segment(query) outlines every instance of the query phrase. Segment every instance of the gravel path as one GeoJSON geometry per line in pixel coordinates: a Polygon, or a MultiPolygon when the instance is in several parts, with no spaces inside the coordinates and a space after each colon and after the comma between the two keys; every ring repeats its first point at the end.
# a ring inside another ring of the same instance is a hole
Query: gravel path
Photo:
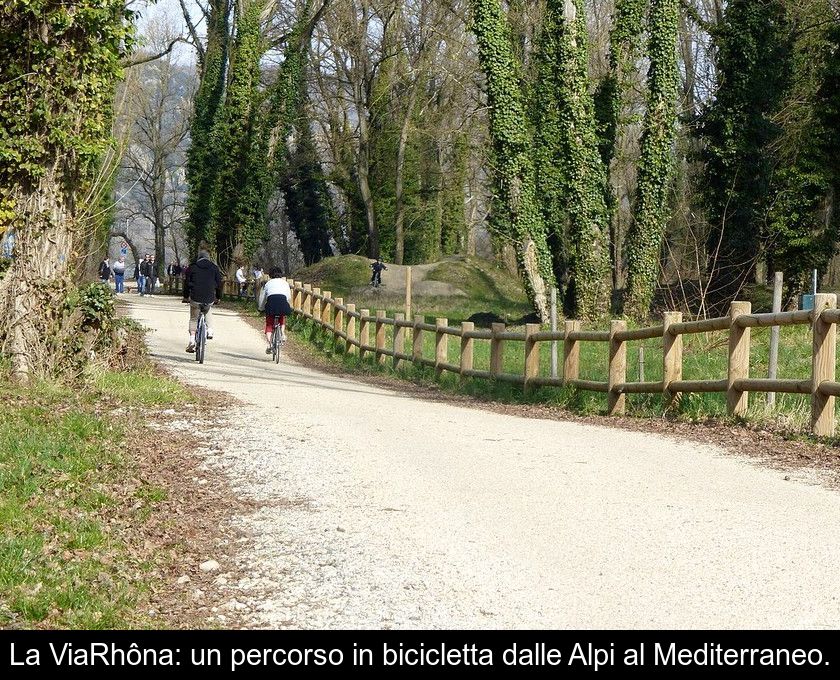
{"type": "Polygon", "coordinates": [[[215,334],[202,367],[185,353],[187,308],[174,298],[131,299],[131,314],[150,328],[150,350],[171,370],[191,383],[232,393],[244,404],[233,410],[215,447],[206,452],[206,465],[224,468],[241,497],[259,502],[257,511],[231,520],[242,537],[234,558],[219,557],[220,577],[231,598],[219,610],[240,610],[252,626],[318,628],[558,627],[583,628],[702,627],[840,627],[840,493],[785,479],[782,472],[759,468],[718,449],[652,435],[572,423],[521,418],[422,400],[286,363],[272,365],[259,334],[231,311],[215,312],[215,334]]]}

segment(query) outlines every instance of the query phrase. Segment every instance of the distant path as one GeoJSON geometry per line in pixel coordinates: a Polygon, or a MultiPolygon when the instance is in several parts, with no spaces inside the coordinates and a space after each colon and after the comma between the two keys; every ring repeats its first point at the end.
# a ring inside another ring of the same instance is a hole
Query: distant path
{"type": "MultiPolygon", "coordinates": [[[[234,526],[242,532],[238,565],[249,577],[227,585],[231,600],[221,608],[247,612],[255,626],[328,627],[840,627],[840,493],[784,479],[780,472],[756,467],[713,448],[652,435],[573,423],[520,418],[423,400],[291,364],[272,365],[257,332],[232,312],[217,313],[216,337],[208,346],[206,365],[199,366],[184,351],[187,308],[172,298],[131,299],[131,315],[150,327],[149,344],[154,357],[191,383],[231,393],[245,404],[232,413],[224,438],[207,462],[225,468],[240,496],[261,501],[251,515],[234,517],[234,526]]],[[[221,555],[222,574],[233,566],[221,555]]]]}

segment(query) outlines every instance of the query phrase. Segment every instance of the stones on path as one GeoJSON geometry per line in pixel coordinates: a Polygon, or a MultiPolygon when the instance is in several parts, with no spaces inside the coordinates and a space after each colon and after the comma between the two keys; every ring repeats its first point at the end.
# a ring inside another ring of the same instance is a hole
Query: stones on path
{"type": "Polygon", "coordinates": [[[211,559],[204,562],[199,565],[200,570],[206,573],[210,572],[217,571],[220,567],[219,563],[215,560],[211,559]]]}

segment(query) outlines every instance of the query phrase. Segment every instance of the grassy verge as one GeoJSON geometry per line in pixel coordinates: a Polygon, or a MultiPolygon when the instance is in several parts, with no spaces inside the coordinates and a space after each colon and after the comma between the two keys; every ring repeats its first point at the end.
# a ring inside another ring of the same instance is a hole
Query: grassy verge
{"type": "Polygon", "coordinates": [[[0,378],[0,398],[4,402],[0,438],[0,627],[56,627],[101,629],[145,625],[136,608],[147,590],[150,572],[156,567],[154,557],[139,558],[129,550],[133,530],[140,527],[166,495],[166,489],[137,482],[137,470],[133,450],[142,431],[140,416],[131,414],[131,406],[161,407],[184,403],[190,395],[175,381],[144,368],[118,372],[100,371],[81,386],[69,387],[46,384],[21,389],[0,378]]]}
{"type": "MultiPolygon", "coordinates": [[[[357,356],[345,354],[343,344],[334,345],[333,337],[309,321],[297,317],[291,326],[302,339],[330,355],[348,370],[381,372],[416,381],[427,382],[435,381],[445,390],[470,394],[478,398],[514,403],[546,403],[584,414],[605,413],[607,405],[606,394],[580,391],[570,388],[538,388],[524,395],[521,387],[513,384],[480,379],[463,379],[445,371],[437,380],[432,369],[404,362],[398,370],[393,369],[390,357],[381,365],[374,364],[372,355],[361,362],[357,356]]],[[[727,333],[707,333],[684,337],[683,375],[685,379],[721,379],[727,376],[727,333]]],[[[768,411],[764,394],[752,394],[747,420],[779,428],[790,433],[807,433],[809,424],[810,404],[808,395],[778,394],[774,410],[768,411]]],[[[811,339],[808,327],[782,328],[780,345],[778,374],[780,378],[808,378],[811,370],[811,339]]],[[[725,395],[721,393],[683,394],[677,404],[670,407],[668,414],[688,421],[727,420],[725,395]]],[[[662,379],[662,340],[628,343],[627,378],[631,381],[640,380],[639,348],[644,348],[644,377],[648,382],[662,379]]],[[[607,380],[607,343],[582,342],[581,347],[580,378],[603,381],[607,380]]],[[[769,350],[769,329],[753,329],[751,348],[751,376],[766,376],[769,350]]],[[[627,415],[642,417],[660,417],[666,411],[661,395],[627,395],[627,415]]],[[[524,367],[524,348],[522,342],[505,342],[503,357],[503,371],[521,375],[524,367]]],[[[490,341],[476,340],[474,344],[474,367],[479,370],[489,370],[490,341]]],[[[540,343],[540,374],[550,375],[551,343],[540,343]]],[[[449,364],[459,364],[460,348],[458,338],[449,338],[447,351],[449,364]]],[[[426,332],[423,339],[424,357],[434,357],[434,333],[426,332]]],[[[386,325],[386,347],[393,347],[393,328],[386,325]]],[[[562,343],[558,345],[559,372],[562,376],[562,343]]]]}
{"type": "MultiPolygon", "coordinates": [[[[436,295],[420,294],[415,290],[412,301],[413,313],[436,317],[445,317],[455,323],[478,314],[501,321],[517,320],[533,314],[533,309],[529,303],[520,280],[489,261],[473,257],[448,258],[434,264],[425,277],[426,281],[448,284],[464,294],[436,295]]],[[[355,304],[357,309],[386,310],[391,317],[394,312],[404,312],[404,290],[395,291],[385,287],[374,289],[367,285],[370,278],[369,259],[352,255],[327,258],[293,275],[296,280],[302,280],[355,304]]]]}

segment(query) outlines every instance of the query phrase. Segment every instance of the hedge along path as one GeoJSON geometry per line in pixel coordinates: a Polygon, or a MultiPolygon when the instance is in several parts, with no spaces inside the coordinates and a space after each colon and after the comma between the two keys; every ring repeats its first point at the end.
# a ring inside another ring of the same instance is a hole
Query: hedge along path
{"type": "Polygon", "coordinates": [[[582,330],[579,320],[567,320],[563,330],[545,331],[537,324],[528,324],[524,332],[507,330],[504,324],[493,324],[490,329],[477,329],[466,321],[459,327],[450,326],[446,318],[436,318],[434,324],[427,323],[425,317],[416,315],[411,322],[401,316],[390,318],[381,309],[372,317],[369,310],[353,311],[318,288],[292,280],[293,307],[300,314],[344,341],[348,348],[359,348],[359,358],[372,351],[378,364],[388,357],[434,368],[436,377],[447,371],[465,377],[508,382],[521,385],[526,392],[540,386],[572,387],[578,390],[606,393],[610,415],[625,414],[627,394],[662,394],[667,406],[684,393],[723,393],[726,397],[728,415],[740,417],[746,416],[751,392],[774,392],[810,395],[811,431],[815,436],[832,437],[836,430],[835,397],[840,396],[840,383],[836,379],[836,353],[837,327],[840,317],[835,294],[817,294],[814,309],[788,312],[751,314],[751,302],[733,301],[728,316],[683,322],[681,312],[666,312],[660,325],[631,329],[621,320],[613,321],[609,330],[582,330]],[[793,326],[806,325],[811,326],[811,377],[798,379],[750,378],[750,329],[754,327],[793,326]],[[728,334],[727,376],[712,376],[690,380],[683,380],[683,335],[725,330],[728,334]],[[662,379],[657,381],[632,381],[627,378],[627,342],[659,338],[663,342],[662,379]],[[580,379],[580,346],[582,342],[603,343],[607,346],[607,380],[580,379]],[[563,341],[563,377],[543,376],[539,343],[563,341]],[[505,343],[522,343],[522,370],[516,373],[501,371],[505,343]],[[490,342],[490,370],[477,370],[473,365],[474,344],[474,340],[490,342]],[[450,335],[459,338],[460,355],[457,364],[449,361],[448,339],[450,335]],[[434,359],[424,356],[423,333],[434,333],[434,359]],[[414,340],[411,355],[405,354],[403,346],[406,328],[411,329],[414,340]],[[322,307],[341,311],[341,325],[324,321],[339,316],[321,313],[322,307]],[[401,330],[392,334],[394,342],[390,348],[386,346],[385,325],[401,330]],[[370,345],[369,324],[376,324],[375,345],[370,345]],[[359,319],[360,335],[355,337],[355,324],[349,325],[349,319],[359,319]]]}

